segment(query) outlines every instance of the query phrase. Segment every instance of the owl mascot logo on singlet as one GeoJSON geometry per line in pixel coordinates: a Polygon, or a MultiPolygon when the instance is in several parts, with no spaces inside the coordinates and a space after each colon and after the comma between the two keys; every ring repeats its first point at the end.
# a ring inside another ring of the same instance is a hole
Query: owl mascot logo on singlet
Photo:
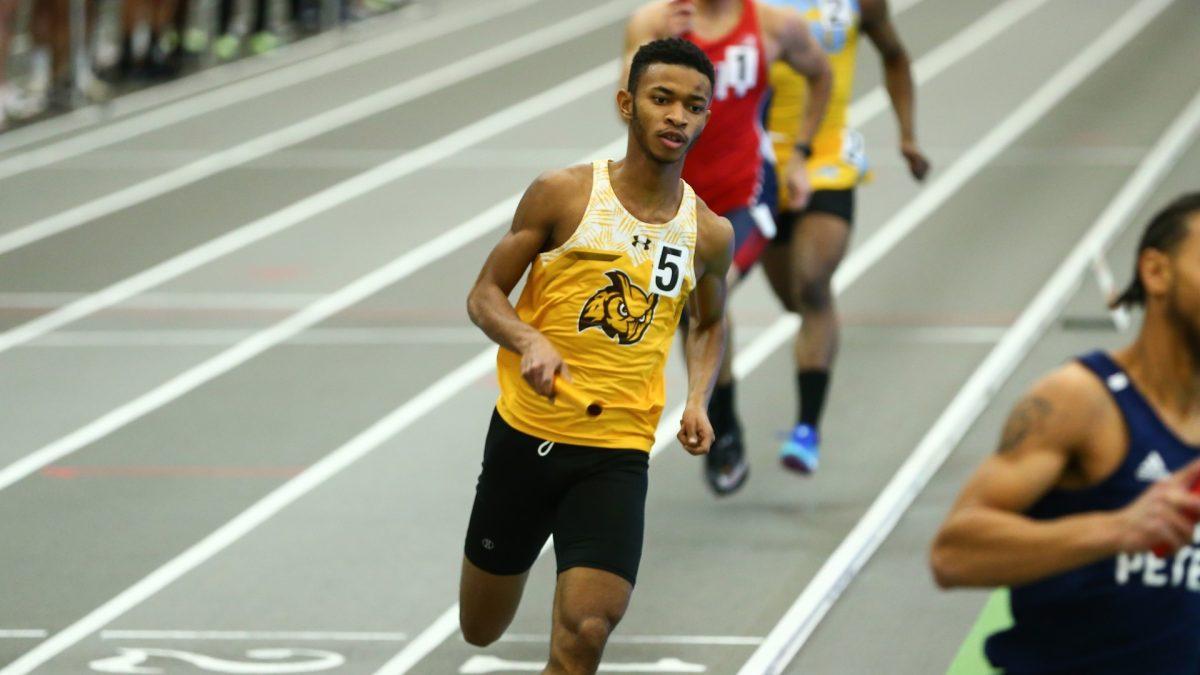
{"type": "Polygon", "coordinates": [[[652,322],[659,299],[658,294],[648,294],[632,282],[626,273],[619,270],[613,270],[605,273],[611,283],[594,294],[585,302],[578,321],[578,329],[580,333],[588,328],[598,327],[610,338],[616,338],[620,345],[636,344],[642,339],[652,322]]]}

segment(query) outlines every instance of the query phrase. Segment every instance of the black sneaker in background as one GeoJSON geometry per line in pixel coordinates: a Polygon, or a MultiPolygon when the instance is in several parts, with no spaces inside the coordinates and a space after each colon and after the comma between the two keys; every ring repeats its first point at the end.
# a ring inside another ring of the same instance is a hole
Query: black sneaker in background
{"type": "Polygon", "coordinates": [[[726,496],[740,489],[748,478],[749,468],[745,458],[744,448],[740,430],[733,430],[723,433],[717,437],[705,458],[705,478],[709,486],[717,496],[726,496]]]}

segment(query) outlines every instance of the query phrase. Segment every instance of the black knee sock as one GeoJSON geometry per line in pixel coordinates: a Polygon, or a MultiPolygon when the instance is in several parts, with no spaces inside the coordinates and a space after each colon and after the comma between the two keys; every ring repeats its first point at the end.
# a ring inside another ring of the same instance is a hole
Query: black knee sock
{"type": "Polygon", "coordinates": [[[799,403],[799,422],[810,426],[814,429],[818,427],[824,404],[829,382],[829,372],[825,370],[800,370],[797,375],[797,380],[799,403]]]}
{"type": "Polygon", "coordinates": [[[713,426],[715,435],[719,436],[723,434],[737,431],[739,427],[735,409],[735,387],[733,382],[727,385],[716,384],[708,406],[708,413],[710,422],[713,426]]]}

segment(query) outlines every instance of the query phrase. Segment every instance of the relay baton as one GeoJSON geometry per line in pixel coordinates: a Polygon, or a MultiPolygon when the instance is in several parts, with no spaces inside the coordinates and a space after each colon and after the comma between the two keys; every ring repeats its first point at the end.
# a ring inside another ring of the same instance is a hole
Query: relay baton
{"type": "MultiPolygon", "coordinates": [[[[1168,552],[1168,546],[1164,543],[1160,543],[1152,549],[1153,554],[1160,558],[1165,558],[1168,552]]],[[[1200,495],[1200,476],[1196,476],[1189,488],[1190,493],[1200,495]]],[[[1187,516],[1194,524],[1200,521],[1200,514],[1190,513],[1186,513],[1187,516]]]]}
{"type": "Polygon", "coordinates": [[[555,395],[561,398],[569,404],[585,411],[587,415],[594,417],[598,416],[604,411],[602,402],[591,397],[566,380],[560,377],[556,377],[554,383],[555,395]]]}

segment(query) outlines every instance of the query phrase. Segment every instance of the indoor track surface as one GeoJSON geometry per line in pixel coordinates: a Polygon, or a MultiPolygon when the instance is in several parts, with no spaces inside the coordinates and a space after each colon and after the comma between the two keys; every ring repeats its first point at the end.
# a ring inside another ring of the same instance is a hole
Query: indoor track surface
{"type": "MultiPolygon", "coordinates": [[[[624,154],[613,101],[624,19],[640,0],[440,0],[357,29],[130,95],[103,114],[86,110],[0,135],[0,595],[0,673],[537,673],[545,661],[554,570],[552,553],[538,560],[510,634],[487,650],[467,646],[457,633],[457,583],[465,528],[496,388],[493,347],[465,316],[465,294],[528,183],[544,169],[624,154]]],[[[781,312],[758,271],[734,295],[739,402],[753,468],[743,491],[718,501],[702,483],[702,464],[673,441],[685,375],[677,354],[668,368],[669,399],[653,457],[644,556],[631,608],[609,644],[601,673],[976,673],[979,647],[963,648],[990,593],[937,591],[926,564],[929,542],[966,476],[992,449],[1008,407],[1033,378],[1076,354],[1130,339],[1104,307],[1106,272],[1126,283],[1136,238],[1149,215],[1200,177],[1200,4],[1193,0],[890,0],[918,77],[918,135],[936,168],[919,186],[901,164],[877,54],[866,41],[860,51],[852,121],[866,136],[876,180],[860,189],[852,250],[836,279],[844,338],[824,423],[821,471],[804,480],[782,470],[774,458],[795,407],[790,345],[797,321],[781,312]]]]}

